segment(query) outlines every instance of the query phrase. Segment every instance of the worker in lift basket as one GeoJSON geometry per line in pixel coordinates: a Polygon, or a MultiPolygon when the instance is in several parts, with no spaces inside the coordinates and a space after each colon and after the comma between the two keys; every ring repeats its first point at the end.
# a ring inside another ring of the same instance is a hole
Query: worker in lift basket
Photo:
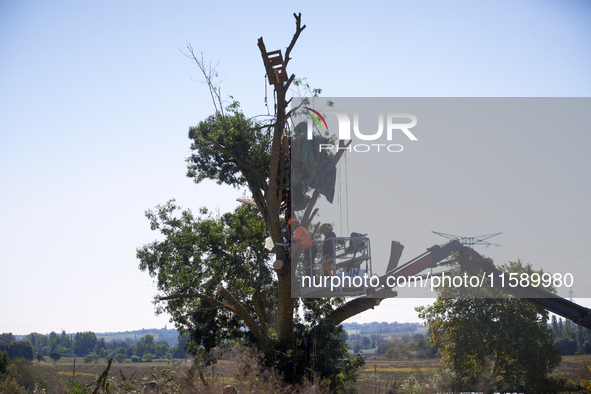
{"type": "Polygon", "coordinates": [[[288,219],[288,225],[291,229],[292,234],[291,243],[291,251],[290,258],[297,257],[301,250],[305,249],[304,258],[304,269],[306,275],[312,275],[312,255],[316,253],[312,249],[313,241],[308,231],[304,226],[300,226],[299,220],[295,216],[288,219]]]}
{"type": "Polygon", "coordinates": [[[332,225],[328,223],[323,223],[320,228],[321,232],[324,236],[324,241],[322,247],[323,262],[324,274],[326,276],[333,276],[333,269],[332,269],[335,256],[335,251],[336,235],[333,231],[332,225]]]}

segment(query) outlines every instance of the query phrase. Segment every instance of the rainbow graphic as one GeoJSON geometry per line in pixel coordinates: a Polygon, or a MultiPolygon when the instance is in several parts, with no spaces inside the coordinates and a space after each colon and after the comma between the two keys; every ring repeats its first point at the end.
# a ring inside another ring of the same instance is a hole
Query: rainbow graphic
{"type": "Polygon", "coordinates": [[[303,107],[307,110],[311,112],[312,113],[308,113],[309,116],[314,119],[320,128],[321,131],[323,129],[322,124],[323,123],[326,129],[326,131],[328,131],[328,127],[326,122],[323,116],[318,112],[308,107],[303,107]]]}

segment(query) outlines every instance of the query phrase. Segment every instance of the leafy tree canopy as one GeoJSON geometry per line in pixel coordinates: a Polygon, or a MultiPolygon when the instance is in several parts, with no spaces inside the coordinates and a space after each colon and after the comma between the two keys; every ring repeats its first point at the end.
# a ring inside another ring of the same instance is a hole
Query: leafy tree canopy
{"type": "MultiPolygon", "coordinates": [[[[496,298],[482,298],[483,294],[469,295],[467,289],[440,288],[438,300],[431,306],[417,308],[420,313],[420,317],[426,320],[430,330],[430,340],[442,356],[442,368],[449,368],[457,373],[458,378],[456,390],[482,389],[483,386],[510,390],[516,388],[518,367],[519,371],[520,383],[528,391],[546,391],[556,383],[548,375],[561,361],[559,352],[555,347],[552,332],[547,328],[548,312],[523,300],[499,294],[496,298]]],[[[534,272],[529,264],[525,266],[519,261],[503,267],[508,272],[534,272]]]]}
{"type": "Polygon", "coordinates": [[[55,352],[51,352],[49,356],[54,362],[54,366],[55,364],[55,363],[61,359],[61,355],[59,353],[55,352]]]}
{"type": "Polygon", "coordinates": [[[191,147],[192,153],[188,160],[188,176],[192,178],[198,183],[205,179],[210,179],[236,187],[248,186],[253,190],[261,189],[266,190],[266,182],[269,175],[270,156],[269,147],[271,135],[267,129],[260,127],[239,111],[239,103],[235,102],[226,108],[227,112],[213,115],[201,122],[195,127],[190,128],[189,137],[192,141],[191,147]]]}
{"type": "MultiPolygon", "coordinates": [[[[349,357],[339,324],[347,318],[379,304],[379,300],[362,298],[345,303],[340,299],[302,300],[292,298],[291,267],[289,256],[283,237],[286,220],[291,214],[289,171],[290,130],[287,126],[292,113],[287,110],[290,100],[286,97],[296,76],[286,72],[292,50],[305,25],[301,25],[301,15],[295,15],[296,31],[282,58],[282,78],[277,77],[262,38],[257,41],[265,69],[274,88],[276,106],[275,115],[256,122],[242,113],[236,100],[226,106],[213,79],[217,74],[194,55],[192,48],[188,47],[190,55],[202,71],[210,90],[216,113],[189,129],[192,153],[188,160],[188,176],[198,183],[206,179],[249,190],[253,205],[240,206],[230,213],[215,215],[204,207],[196,214],[178,207],[173,200],[146,212],[152,230],[159,231],[164,238],[137,249],[141,270],[147,271],[156,281],[160,294],[155,300],[158,312],[168,312],[181,330],[191,335],[189,347],[195,354],[200,346],[208,350],[221,343],[237,340],[252,344],[259,349],[262,364],[280,369],[286,381],[294,382],[318,372],[327,379],[334,375],[335,364],[340,366],[339,378],[331,380],[330,386],[335,390],[342,388],[345,381],[352,379],[359,362],[349,357]],[[271,237],[275,245],[273,256],[264,246],[266,237],[271,237]]],[[[310,223],[310,211],[301,222],[305,227],[310,223]]]]}
{"type": "Polygon", "coordinates": [[[172,200],[155,210],[147,213],[152,229],[157,229],[166,237],[166,241],[156,241],[137,250],[141,261],[140,268],[149,272],[157,281],[158,289],[164,294],[156,300],[160,311],[167,310],[184,330],[192,329],[195,342],[209,349],[221,342],[244,335],[243,322],[234,312],[231,305],[216,298],[218,286],[222,284],[244,308],[249,315],[259,315],[255,326],[267,327],[271,318],[265,312],[272,309],[276,290],[272,268],[269,263],[269,251],[264,248],[265,226],[259,213],[254,207],[246,205],[240,206],[233,212],[216,217],[204,207],[196,218],[190,210],[181,210],[172,200]],[[182,295],[167,301],[167,295],[182,295]],[[198,326],[191,322],[199,322],[198,326]]]}

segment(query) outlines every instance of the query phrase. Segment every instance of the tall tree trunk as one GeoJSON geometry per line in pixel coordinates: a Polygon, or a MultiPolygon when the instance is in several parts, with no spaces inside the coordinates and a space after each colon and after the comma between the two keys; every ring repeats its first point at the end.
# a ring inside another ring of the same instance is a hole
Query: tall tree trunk
{"type": "MultiPolygon", "coordinates": [[[[275,243],[282,242],[281,209],[281,201],[278,194],[279,188],[279,162],[284,159],[281,154],[281,140],[285,131],[287,102],[284,95],[295,78],[294,74],[285,82],[279,79],[272,66],[262,37],[258,41],[258,45],[269,80],[273,80],[277,104],[270,159],[269,184],[265,197],[268,215],[267,221],[272,238],[275,243]]],[[[287,341],[292,334],[293,328],[294,300],[291,295],[291,265],[286,250],[280,246],[276,250],[277,259],[283,262],[282,267],[277,270],[278,280],[278,294],[276,318],[276,330],[279,341],[287,341]]],[[[289,56],[299,36],[306,26],[301,26],[301,14],[294,14],[296,22],[296,31],[285,53],[285,58],[283,62],[283,72],[286,72],[286,67],[290,59],[289,56]]]]}

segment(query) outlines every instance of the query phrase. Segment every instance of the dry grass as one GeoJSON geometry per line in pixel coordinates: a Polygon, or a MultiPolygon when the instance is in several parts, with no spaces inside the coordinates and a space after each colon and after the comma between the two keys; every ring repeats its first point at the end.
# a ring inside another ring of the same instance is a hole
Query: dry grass
{"type": "MultiPolygon", "coordinates": [[[[107,362],[102,359],[98,362],[85,364],[82,358],[64,357],[54,365],[53,362],[43,362],[39,363],[35,361],[33,364],[42,374],[44,379],[48,385],[48,393],[63,393],[65,385],[73,376],[82,382],[88,384],[94,382],[97,376],[103,372],[107,366],[107,362]],[[75,374],[74,371],[74,359],[75,360],[75,374]]],[[[167,361],[158,361],[150,363],[133,363],[127,360],[123,363],[113,362],[109,375],[117,378],[120,382],[123,376],[128,379],[133,375],[137,378],[154,374],[159,375],[159,370],[173,365],[167,361]]],[[[186,370],[190,365],[186,363],[186,370]]]]}
{"type": "Polygon", "coordinates": [[[583,355],[563,356],[562,363],[554,370],[554,374],[560,377],[565,378],[577,383],[582,379],[588,380],[591,379],[591,373],[588,368],[591,364],[591,354],[583,355]]]}
{"type": "MultiPolygon", "coordinates": [[[[372,356],[367,358],[366,364],[360,373],[359,381],[354,385],[361,393],[368,392],[386,392],[386,387],[406,379],[412,375],[419,377],[431,376],[439,369],[440,359],[396,361],[377,356],[372,356]]],[[[195,390],[199,392],[220,392],[222,387],[229,384],[237,385],[244,392],[251,392],[256,389],[256,382],[267,380],[272,387],[271,392],[286,391],[278,388],[278,380],[274,377],[264,377],[251,370],[249,377],[236,379],[240,362],[238,358],[221,360],[212,367],[207,368],[207,376],[211,386],[208,390],[197,381],[195,390]]],[[[150,363],[132,363],[127,360],[123,363],[113,363],[109,376],[116,377],[120,380],[122,375],[129,379],[135,372],[134,377],[138,380],[146,380],[158,379],[160,371],[166,369],[174,369],[178,372],[186,373],[192,364],[184,363],[179,360],[173,362],[163,361],[158,361],[150,363]]],[[[63,358],[54,366],[52,362],[46,363],[40,363],[34,362],[34,366],[40,370],[49,388],[49,393],[62,393],[66,383],[72,376],[74,358],[63,358]]],[[[577,383],[582,379],[591,379],[591,373],[588,368],[591,363],[591,355],[581,355],[577,356],[565,356],[560,366],[554,371],[555,375],[568,379],[573,382],[577,383]]],[[[98,363],[84,364],[81,358],[76,358],[76,378],[85,383],[92,383],[96,378],[106,367],[106,362],[101,359],[98,363]]]]}
{"type": "MultiPolygon", "coordinates": [[[[413,375],[420,378],[433,375],[440,368],[440,359],[397,361],[375,356],[367,359],[366,364],[355,387],[361,392],[377,392],[386,393],[386,386],[390,386],[395,382],[399,382],[413,375]]],[[[591,355],[578,355],[574,356],[564,356],[561,364],[553,371],[553,375],[567,379],[577,385],[581,379],[591,380],[591,373],[588,368],[591,364],[591,355]]]]}
{"type": "Polygon", "coordinates": [[[355,386],[361,393],[368,392],[386,392],[386,387],[391,385],[395,382],[399,382],[413,375],[420,377],[430,376],[438,370],[440,365],[440,359],[414,360],[396,361],[377,356],[366,358],[366,363],[355,386]]]}

